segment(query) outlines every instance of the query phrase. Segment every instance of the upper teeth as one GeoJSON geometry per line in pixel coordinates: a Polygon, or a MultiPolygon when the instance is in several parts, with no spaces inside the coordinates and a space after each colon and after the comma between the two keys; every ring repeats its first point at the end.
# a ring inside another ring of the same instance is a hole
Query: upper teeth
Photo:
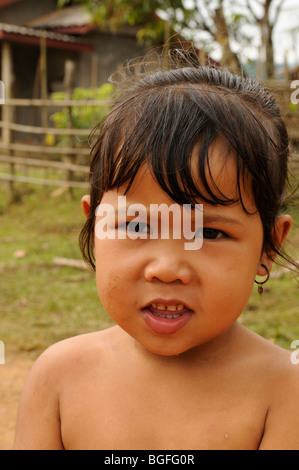
{"type": "Polygon", "coordinates": [[[151,304],[153,308],[160,310],[176,311],[178,311],[183,310],[184,306],[183,304],[177,305],[169,305],[167,306],[163,304],[158,304],[152,303],[154,304],[151,304]]]}

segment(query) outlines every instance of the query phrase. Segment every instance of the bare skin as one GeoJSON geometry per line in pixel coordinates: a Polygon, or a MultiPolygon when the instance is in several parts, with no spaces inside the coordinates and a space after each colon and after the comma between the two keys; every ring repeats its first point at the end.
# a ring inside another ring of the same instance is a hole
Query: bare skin
{"type": "Polygon", "coordinates": [[[275,346],[237,324],[217,342],[212,342],[196,351],[189,351],[181,355],[172,357],[159,356],[146,351],[117,326],[102,332],[77,337],[63,342],[49,349],[36,363],[28,379],[21,403],[15,445],[16,449],[197,449],[294,449],[299,450],[298,430],[299,414],[296,404],[299,391],[299,372],[290,360],[290,353],[275,346]]]}
{"type": "MultiPolygon", "coordinates": [[[[145,240],[117,239],[95,240],[95,251],[98,269],[96,273],[99,296],[107,312],[118,325],[107,330],[66,340],[48,349],[36,363],[25,386],[20,406],[15,443],[15,449],[299,449],[299,410],[297,405],[299,393],[299,369],[291,363],[290,353],[266,341],[239,324],[238,320],[249,298],[255,276],[266,274],[263,264],[270,270],[273,262],[262,250],[263,232],[261,220],[254,208],[250,192],[243,192],[245,204],[253,215],[246,214],[240,204],[229,206],[204,206],[204,225],[206,229],[202,248],[196,252],[184,250],[184,240],[145,240]],[[165,307],[172,316],[176,307],[184,321],[178,328],[169,327],[169,323],[177,324],[177,318],[161,319],[165,307]]],[[[171,203],[148,171],[143,171],[135,180],[128,194],[128,203],[142,203],[146,208],[152,203],[171,203]]],[[[216,150],[212,170],[218,186],[224,194],[231,194],[236,185],[233,159],[224,168],[216,150]]],[[[291,226],[291,217],[284,215],[277,218],[276,227],[280,243],[284,240],[291,226]]],[[[116,205],[118,195],[124,194],[125,187],[105,193],[103,202],[116,205]]],[[[87,195],[83,200],[83,211],[88,215],[89,199],[87,195]]]]}

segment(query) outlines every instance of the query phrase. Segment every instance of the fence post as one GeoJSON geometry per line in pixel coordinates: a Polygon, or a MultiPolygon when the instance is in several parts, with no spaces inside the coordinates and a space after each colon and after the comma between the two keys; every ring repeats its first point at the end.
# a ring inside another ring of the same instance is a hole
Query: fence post
{"type": "MultiPolygon", "coordinates": [[[[46,35],[46,31],[43,31],[40,40],[40,74],[41,94],[41,98],[44,102],[48,97],[48,91],[47,86],[48,88],[47,69],[47,52],[46,35]]],[[[42,127],[47,128],[48,126],[48,111],[47,107],[43,104],[41,109],[42,113],[42,127]]],[[[45,142],[45,135],[44,137],[44,144],[45,142]]]]}
{"type": "MultiPolygon", "coordinates": [[[[75,68],[75,62],[66,59],[65,66],[64,85],[66,93],[66,99],[71,101],[73,90],[73,83],[75,68]]],[[[70,130],[74,128],[73,122],[72,111],[72,106],[68,106],[67,111],[68,109],[68,126],[70,130]]],[[[73,136],[68,136],[68,146],[71,147],[75,146],[75,141],[73,136]]],[[[67,171],[66,179],[71,181],[73,174],[71,170],[67,171]]],[[[73,197],[73,190],[71,186],[69,186],[68,191],[70,199],[74,198],[73,197]]],[[[72,163],[73,159],[71,155],[66,155],[66,161],[72,163]]]]}
{"type": "MultiPolygon", "coordinates": [[[[1,64],[2,68],[2,75],[5,91],[5,101],[11,98],[12,92],[13,75],[12,56],[11,45],[6,40],[2,44],[2,60],[1,64]]],[[[7,125],[7,127],[4,127],[2,131],[2,138],[3,142],[7,147],[8,149],[12,139],[12,132],[8,125],[12,122],[12,109],[10,105],[4,103],[2,113],[2,119],[7,125]]],[[[9,183],[10,196],[13,201],[14,195],[14,183],[12,179],[9,183]]],[[[10,163],[10,170],[12,177],[15,172],[15,168],[14,163],[10,163]]],[[[12,156],[12,152],[9,150],[7,150],[7,156],[12,156]]]]}

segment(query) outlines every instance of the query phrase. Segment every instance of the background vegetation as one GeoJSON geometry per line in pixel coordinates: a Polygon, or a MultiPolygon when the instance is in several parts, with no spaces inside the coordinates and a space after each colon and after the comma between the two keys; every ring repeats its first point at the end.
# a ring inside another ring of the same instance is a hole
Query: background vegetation
{"type": "MultiPolygon", "coordinates": [[[[257,59],[257,74],[260,79],[263,75],[267,79],[273,79],[275,75],[275,55],[274,34],[280,16],[286,5],[286,0],[142,0],[85,0],[57,0],[57,8],[79,4],[87,9],[92,15],[94,23],[104,30],[108,28],[114,32],[121,29],[123,25],[135,26],[137,30],[137,38],[141,44],[167,43],[175,33],[186,39],[192,40],[198,48],[213,56],[216,50],[220,51],[220,61],[222,65],[229,66],[231,70],[238,73],[248,58],[254,48],[257,59]]],[[[298,27],[292,28],[285,27],[294,39],[295,45],[298,27]]]]}

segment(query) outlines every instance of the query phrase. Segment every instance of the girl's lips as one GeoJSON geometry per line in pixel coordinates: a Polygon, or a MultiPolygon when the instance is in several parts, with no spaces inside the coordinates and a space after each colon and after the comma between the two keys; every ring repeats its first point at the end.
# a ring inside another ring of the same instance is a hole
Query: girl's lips
{"type": "Polygon", "coordinates": [[[171,300],[167,301],[161,299],[157,299],[142,310],[146,325],[154,332],[158,334],[165,335],[173,334],[182,328],[188,323],[193,313],[183,302],[171,300]]]}
{"type": "Polygon", "coordinates": [[[184,301],[176,299],[171,299],[157,298],[153,300],[152,300],[147,304],[146,304],[145,308],[147,308],[151,306],[162,306],[169,307],[176,306],[178,310],[181,310],[182,308],[183,307],[188,310],[192,312],[192,310],[184,301]]]}

